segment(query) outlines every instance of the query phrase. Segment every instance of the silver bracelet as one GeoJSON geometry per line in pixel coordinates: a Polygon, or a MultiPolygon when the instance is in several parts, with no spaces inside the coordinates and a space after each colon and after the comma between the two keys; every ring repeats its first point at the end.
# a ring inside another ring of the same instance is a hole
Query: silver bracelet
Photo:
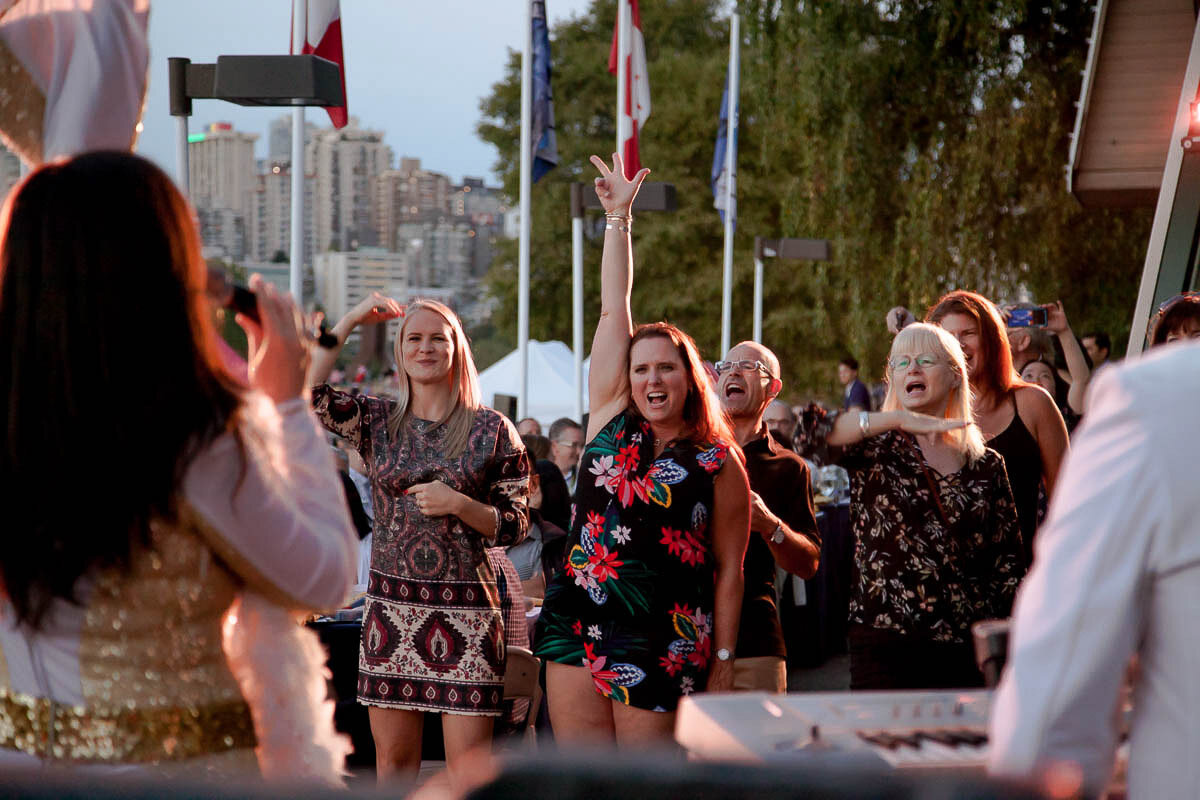
{"type": "Polygon", "coordinates": [[[501,525],[501,516],[497,506],[489,506],[495,518],[495,529],[493,534],[493,538],[498,537],[501,525]]]}
{"type": "Polygon", "coordinates": [[[606,230],[617,230],[627,234],[631,232],[631,228],[629,223],[623,224],[615,223],[610,221],[606,225],[606,230]]]}
{"type": "Polygon", "coordinates": [[[859,429],[864,439],[870,437],[870,431],[869,412],[865,411],[859,411],[858,423],[859,429]]]}

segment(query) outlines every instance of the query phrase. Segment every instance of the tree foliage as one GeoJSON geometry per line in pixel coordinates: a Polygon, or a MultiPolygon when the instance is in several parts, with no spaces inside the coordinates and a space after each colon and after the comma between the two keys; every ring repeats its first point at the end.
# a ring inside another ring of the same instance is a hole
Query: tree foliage
{"type": "MultiPolygon", "coordinates": [[[[1084,210],[1066,191],[1063,173],[1092,12],[1083,2],[1000,0],[741,0],[743,40],[733,339],[751,334],[752,248],[754,235],[828,238],[834,243],[832,262],[767,262],[763,338],[781,357],[791,397],[831,392],[836,359],[852,352],[875,379],[890,343],[882,319],[890,306],[905,303],[919,315],[944,291],[968,287],[1003,302],[1026,290],[1039,302],[1062,297],[1076,330],[1103,327],[1118,341],[1127,333],[1150,219],[1149,211],[1084,210]]],[[[719,358],[722,227],[712,205],[709,175],[728,51],[728,25],[721,3],[702,0],[659,0],[642,6],[653,106],[641,143],[643,162],[677,188],[681,208],[674,214],[641,214],[635,222],[635,320],[671,319],[693,334],[707,358],[719,358]]],[[[593,178],[589,154],[611,154],[615,137],[615,81],[605,70],[616,4],[598,0],[584,16],[561,24],[554,30],[554,86],[560,165],[532,188],[531,337],[570,339],[570,232],[568,184],[593,178]]],[[[517,197],[519,152],[519,54],[512,54],[505,76],[483,102],[480,135],[497,147],[506,191],[517,197]]],[[[496,335],[516,341],[516,241],[500,247],[488,281],[497,300],[496,335]]],[[[585,328],[590,336],[598,311],[599,237],[592,235],[586,243],[585,328]]]]}

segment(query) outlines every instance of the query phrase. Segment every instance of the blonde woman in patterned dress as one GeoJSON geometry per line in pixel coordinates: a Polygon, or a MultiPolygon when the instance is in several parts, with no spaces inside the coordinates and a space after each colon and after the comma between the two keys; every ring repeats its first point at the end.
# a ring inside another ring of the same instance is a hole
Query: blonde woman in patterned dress
{"type": "MultiPolygon", "coordinates": [[[[360,648],[358,698],[369,710],[380,781],[416,776],[420,763],[424,713],[440,713],[451,781],[458,782],[464,754],[489,742],[495,718],[501,715],[506,652],[498,591],[485,548],[515,544],[525,536],[528,525],[527,501],[530,467],[515,427],[503,415],[481,405],[477,377],[468,342],[456,315],[442,303],[419,299],[403,310],[397,302],[375,292],[347,314],[332,330],[341,343],[359,325],[404,317],[393,349],[400,376],[397,401],[343,394],[322,383],[313,390],[317,414],[328,429],[350,441],[369,468],[375,517],[374,540],[360,648]]],[[[313,383],[327,380],[337,349],[314,354],[313,383]]]]}

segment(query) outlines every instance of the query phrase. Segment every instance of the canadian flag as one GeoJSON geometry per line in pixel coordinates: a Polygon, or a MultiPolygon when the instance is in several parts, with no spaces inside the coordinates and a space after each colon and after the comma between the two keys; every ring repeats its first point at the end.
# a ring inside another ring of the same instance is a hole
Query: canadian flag
{"type": "Polygon", "coordinates": [[[621,13],[618,14],[611,47],[608,69],[611,74],[618,75],[618,57],[626,59],[625,108],[621,109],[618,121],[618,131],[621,138],[619,146],[626,172],[626,177],[632,178],[641,168],[638,144],[639,132],[651,113],[651,105],[645,47],[637,0],[617,0],[630,6],[626,17],[631,23],[624,36],[625,50],[619,54],[621,13]]]}
{"type": "MultiPolygon", "coordinates": [[[[313,54],[338,64],[341,75],[343,98],[346,99],[345,78],[339,0],[307,0],[307,17],[305,42],[299,54],[313,54]]],[[[346,126],[348,119],[347,105],[325,107],[334,127],[339,128],[346,126]]],[[[294,41],[291,50],[295,52],[294,41]]]]}

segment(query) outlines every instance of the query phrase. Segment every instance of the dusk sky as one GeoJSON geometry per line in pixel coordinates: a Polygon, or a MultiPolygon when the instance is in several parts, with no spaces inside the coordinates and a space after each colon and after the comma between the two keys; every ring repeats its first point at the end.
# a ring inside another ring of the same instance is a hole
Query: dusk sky
{"type": "MultiPolygon", "coordinates": [[[[480,118],[479,102],[503,76],[508,50],[521,48],[527,0],[342,0],[341,7],[349,111],[363,127],[383,130],[395,156],[419,157],[424,167],[448,174],[456,182],[466,175],[483,177],[495,183],[496,150],[479,139],[474,130],[480,118]]],[[[213,63],[218,55],[283,54],[288,52],[291,0],[211,0],[184,2],[153,3],[150,16],[151,64],[147,106],[137,150],[175,174],[175,122],[168,113],[167,57],[187,57],[198,63],[213,63]]],[[[291,111],[277,108],[247,108],[212,100],[195,102],[189,128],[196,133],[214,121],[231,121],[236,129],[259,134],[257,155],[266,156],[266,130],[271,118],[291,111]]],[[[584,14],[591,0],[546,0],[551,24],[584,14]]],[[[306,120],[328,128],[329,120],[323,108],[306,109],[306,120]]]]}

